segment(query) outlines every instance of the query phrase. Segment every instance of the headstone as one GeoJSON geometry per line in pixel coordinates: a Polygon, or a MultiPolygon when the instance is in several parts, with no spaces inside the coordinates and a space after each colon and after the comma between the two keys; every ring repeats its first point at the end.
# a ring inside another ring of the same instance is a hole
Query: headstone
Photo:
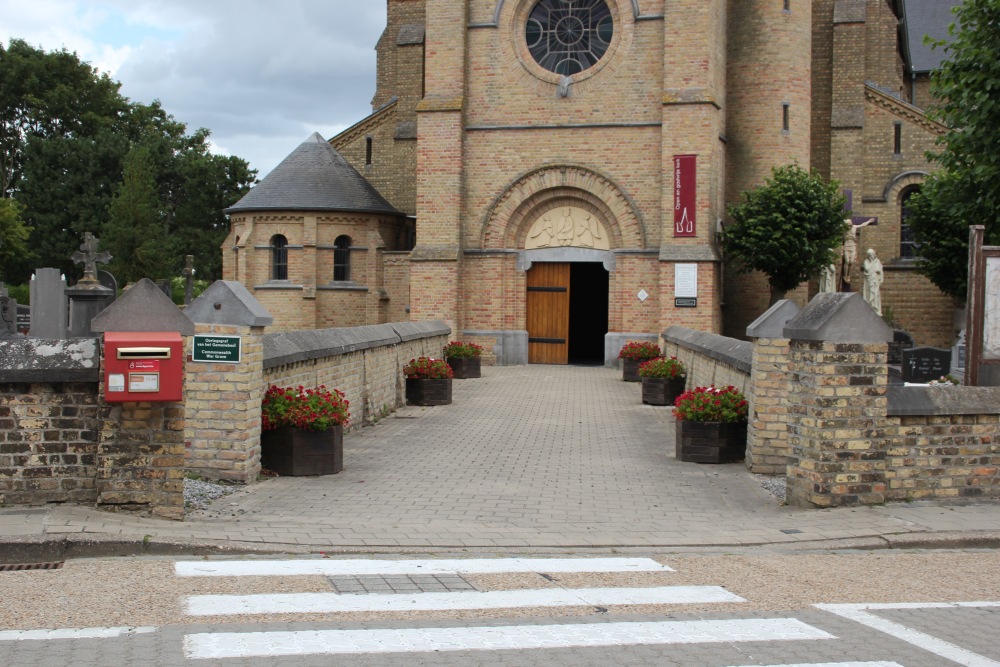
{"type": "Polygon", "coordinates": [[[914,341],[912,337],[908,332],[898,329],[893,329],[893,341],[889,344],[888,357],[888,363],[891,365],[898,365],[902,363],[902,350],[914,347],[914,341]]]}
{"type": "Polygon", "coordinates": [[[99,239],[89,232],[85,232],[84,241],[80,246],[80,250],[74,253],[71,258],[74,263],[84,263],[84,275],[77,284],[77,288],[87,285],[100,285],[97,275],[96,263],[107,263],[113,258],[107,251],[99,252],[99,239]]]}
{"type": "Polygon", "coordinates": [[[66,293],[66,280],[59,269],[51,268],[36,269],[30,281],[31,336],[37,338],[62,339],[67,337],[67,319],[68,303],[66,293]]]}
{"type": "Polygon", "coordinates": [[[117,279],[109,272],[100,268],[97,272],[97,277],[101,285],[112,291],[112,295],[109,304],[114,302],[117,298],[118,290],[118,286],[117,279]]]}
{"type": "Polygon", "coordinates": [[[9,296],[8,290],[0,282],[0,337],[17,335],[16,319],[17,307],[17,302],[9,296]]]}
{"type": "Polygon", "coordinates": [[[19,305],[17,307],[16,320],[17,320],[16,324],[18,332],[26,336],[30,331],[30,323],[31,319],[30,314],[30,306],[26,305],[19,305]]]}
{"type": "Polygon", "coordinates": [[[97,276],[97,262],[106,263],[113,258],[108,252],[99,252],[99,240],[87,231],[79,252],[75,252],[71,258],[75,263],[84,263],[84,276],[71,288],[64,290],[70,301],[68,331],[69,337],[86,337],[92,334],[91,321],[114,300],[117,293],[101,284],[97,276]]]}
{"type": "Polygon", "coordinates": [[[958,342],[952,349],[951,367],[955,376],[964,376],[966,361],[966,331],[963,329],[960,333],[958,342]]]}
{"type": "Polygon", "coordinates": [[[927,347],[917,347],[902,351],[902,382],[923,383],[938,379],[950,373],[951,369],[951,350],[927,347]]]}
{"type": "Polygon", "coordinates": [[[168,279],[163,279],[155,281],[155,285],[168,297],[172,298],[172,294],[171,281],[168,279]]]}

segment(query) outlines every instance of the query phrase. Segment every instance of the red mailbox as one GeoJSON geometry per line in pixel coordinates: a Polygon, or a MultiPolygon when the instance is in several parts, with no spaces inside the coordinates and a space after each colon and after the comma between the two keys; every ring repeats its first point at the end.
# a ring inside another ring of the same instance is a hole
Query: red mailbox
{"type": "Polygon", "coordinates": [[[105,337],[105,402],[176,402],[182,399],[183,369],[182,338],[178,332],[106,332],[105,337]]]}

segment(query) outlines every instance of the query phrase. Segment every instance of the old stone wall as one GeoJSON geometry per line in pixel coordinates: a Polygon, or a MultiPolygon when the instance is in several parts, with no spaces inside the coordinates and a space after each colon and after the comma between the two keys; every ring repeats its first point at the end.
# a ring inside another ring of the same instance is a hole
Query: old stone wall
{"type": "Polygon", "coordinates": [[[713,385],[717,387],[733,386],[746,394],[751,390],[751,381],[752,344],[705,332],[697,331],[674,325],[661,334],[661,346],[666,356],[675,356],[684,363],[688,371],[687,388],[713,385]]]}

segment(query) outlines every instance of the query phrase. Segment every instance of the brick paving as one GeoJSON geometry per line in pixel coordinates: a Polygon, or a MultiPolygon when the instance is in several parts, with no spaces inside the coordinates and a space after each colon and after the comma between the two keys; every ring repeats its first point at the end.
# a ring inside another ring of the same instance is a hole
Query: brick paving
{"type": "Polygon", "coordinates": [[[620,370],[565,366],[485,367],[482,379],[456,380],[452,406],[406,407],[374,425],[345,435],[345,471],[339,475],[310,478],[278,478],[255,484],[216,501],[210,508],[190,513],[184,522],[149,519],[70,506],[0,510],[0,539],[86,534],[196,543],[230,542],[305,549],[365,548],[599,548],[770,545],[873,537],[891,541],[899,536],[957,531],[1000,531],[1000,505],[913,503],[876,507],[812,510],[784,507],[741,464],[707,465],[678,462],[673,456],[674,424],[669,408],[642,405],[639,385],[620,381],[620,370]]]}

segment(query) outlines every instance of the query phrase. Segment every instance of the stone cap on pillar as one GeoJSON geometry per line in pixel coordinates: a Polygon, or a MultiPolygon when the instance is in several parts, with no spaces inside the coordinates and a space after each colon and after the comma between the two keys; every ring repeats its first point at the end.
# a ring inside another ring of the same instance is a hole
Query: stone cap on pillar
{"type": "Polygon", "coordinates": [[[893,331],[860,294],[853,292],[818,293],[807,306],[784,327],[783,337],[788,339],[842,343],[887,343],[893,341],[893,331]]]}
{"type": "Polygon", "coordinates": [[[215,282],[187,306],[184,312],[194,323],[256,327],[270,326],[273,322],[273,317],[241,282],[220,280],[215,282]]]}
{"type": "Polygon", "coordinates": [[[794,302],[788,299],[782,299],[774,304],[758,318],[746,328],[746,335],[751,338],[760,339],[779,339],[784,338],[784,329],[788,322],[798,315],[802,309],[794,302]]]}
{"type": "Polygon", "coordinates": [[[116,332],[177,332],[183,335],[193,335],[195,325],[175,303],[167,296],[148,278],[143,278],[126,291],[123,295],[94,318],[91,325],[91,331],[98,333],[111,331],[116,332]]]}

